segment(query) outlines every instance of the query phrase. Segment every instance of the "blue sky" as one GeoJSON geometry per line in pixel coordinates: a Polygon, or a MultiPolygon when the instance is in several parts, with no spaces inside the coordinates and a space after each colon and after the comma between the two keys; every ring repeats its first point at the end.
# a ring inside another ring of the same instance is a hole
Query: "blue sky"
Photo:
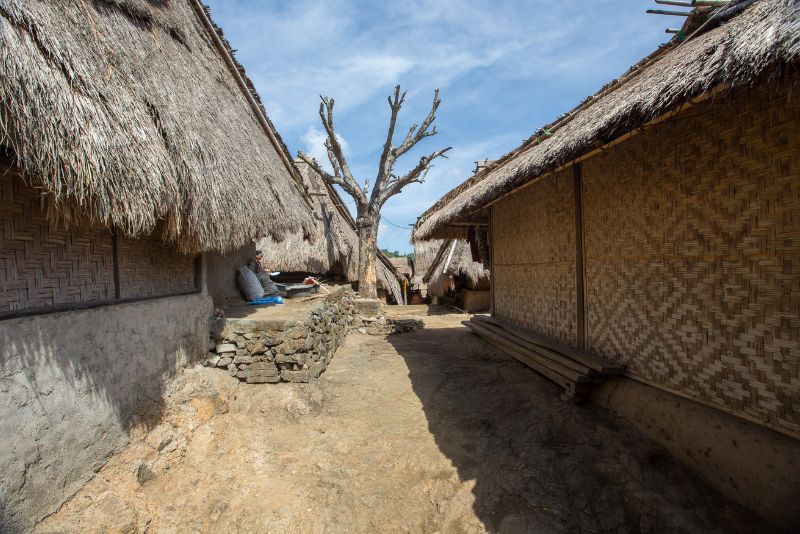
{"type": "Polygon", "coordinates": [[[336,98],[335,122],[352,170],[360,183],[374,177],[390,113],[386,99],[398,82],[409,92],[398,122],[397,134],[402,136],[412,122],[420,123],[430,108],[434,88],[440,88],[442,102],[437,121],[439,135],[427,139],[398,162],[398,172],[413,166],[421,154],[452,145],[449,159],[439,160],[424,184],[413,184],[384,205],[378,245],[392,250],[411,251],[408,226],[444,193],[471,175],[476,159],[494,159],[516,147],[537,129],[571,108],[668,39],[663,28],[680,24],[682,19],[644,14],[655,3],[650,0],[533,0],[526,1],[424,0],[394,2],[343,0],[258,1],[254,0],[206,0],[257,88],[272,119],[294,156],[299,148],[325,162],[322,130],[317,113],[320,93],[336,98]]]}

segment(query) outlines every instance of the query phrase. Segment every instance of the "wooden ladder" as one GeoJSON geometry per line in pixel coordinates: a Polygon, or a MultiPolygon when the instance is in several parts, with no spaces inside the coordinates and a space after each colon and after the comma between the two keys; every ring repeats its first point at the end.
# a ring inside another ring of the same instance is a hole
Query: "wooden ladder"
{"type": "Polygon", "coordinates": [[[488,316],[474,316],[471,320],[462,322],[475,333],[552,381],[564,388],[564,399],[575,401],[580,401],[592,385],[602,380],[604,376],[624,373],[624,366],[609,361],[603,358],[534,333],[526,329],[512,325],[488,316]]]}

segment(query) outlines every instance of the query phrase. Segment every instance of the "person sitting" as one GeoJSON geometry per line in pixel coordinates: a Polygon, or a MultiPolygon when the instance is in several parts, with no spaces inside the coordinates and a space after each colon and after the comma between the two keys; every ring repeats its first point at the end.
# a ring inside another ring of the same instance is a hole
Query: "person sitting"
{"type": "Polygon", "coordinates": [[[277,285],[270,279],[270,272],[264,265],[265,261],[262,251],[256,250],[254,259],[248,263],[248,267],[253,271],[264,289],[266,296],[277,294],[280,291],[277,285]]]}

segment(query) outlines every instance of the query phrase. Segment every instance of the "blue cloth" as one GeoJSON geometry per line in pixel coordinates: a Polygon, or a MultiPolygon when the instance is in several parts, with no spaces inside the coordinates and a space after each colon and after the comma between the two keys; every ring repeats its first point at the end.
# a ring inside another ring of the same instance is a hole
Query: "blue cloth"
{"type": "Polygon", "coordinates": [[[277,304],[284,304],[284,299],[279,296],[268,296],[266,297],[262,297],[254,300],[247,303],[249,305],[277,304]]]}

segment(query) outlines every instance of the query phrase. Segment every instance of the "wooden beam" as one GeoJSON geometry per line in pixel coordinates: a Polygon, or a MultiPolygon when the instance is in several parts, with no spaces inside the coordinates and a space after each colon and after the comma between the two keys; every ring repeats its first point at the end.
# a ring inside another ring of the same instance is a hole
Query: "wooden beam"
{"type": "Polygon", "coordinates": [[[490,315],[494,317],[496,312],[495,309],[495,283],[494,279],[495,267],[493,260],[494,260],[494,248],[495,244],[494,235],[494,206],[489,206],[489,217],[490,223],[488,228],[489,246],[489,267],[490,275],[489,273],[490,295],[490,315]]]}
{"type": "Polygon", "coordinates": [[[625,372],[625,366],[612,362],[594,354],[571,347],[555,340],[535,333],[529,330],[509,324],[505,322],[492,317],[476,315],[472,320],[479,323],[486,322],[494,324],[499,326],[510,333],[521,339],[567,356],[589,368],[594,370],[601,374],[621,374],[625,372]]]}
{"type": "Polygon", "coordinates": [[[577,342],[578,348],[582,350],[586,349],[585,298],[584,280],[585,272],[583,245],[582,198],[582,163],[577,163],[573,167],[574,209],[575,239],[576,248],[575,255],[576,310],[577,342]]]}

